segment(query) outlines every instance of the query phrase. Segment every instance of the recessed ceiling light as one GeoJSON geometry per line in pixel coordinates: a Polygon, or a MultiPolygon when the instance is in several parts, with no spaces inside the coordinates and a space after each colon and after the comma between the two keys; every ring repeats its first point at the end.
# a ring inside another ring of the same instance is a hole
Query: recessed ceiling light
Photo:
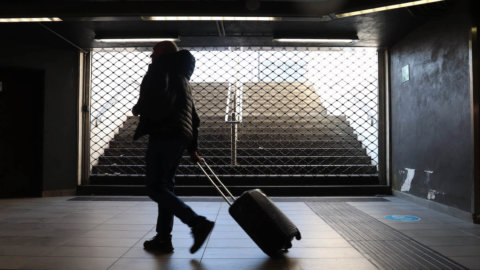
{"type": "Polygon", "coordinates": [[[46,22],[61,21],[63,20],[57,17],[42,17],[40,18],[0,18],[0,23],[7,23],[26,22],[46,22]]]}
{"type": "Polygon", "coordinates": [[[319,39],[313,38],[275,38],[272,40],[277,42],[294,43],[352,43],[356,41],[358,41],[358,39],[329,39],[323,38],[319,39]]]}
{"type": "Polygon", "coordinates": [[[444,0],[419,0],[421,1],[416,1],[397,4],[385,6],[374,8],[356,11],[352,12],[337,14],[336,15],[337,18],[341,18],[345,17],[361,15],[365,14],[378,12],[395,9],[419,5],[422,5],[437,2],[446,1],[444,0]]]}
{"type": "Polygon", "coordinates": [[[250,17],[242,16],[244,17],[230,16],[141,16],[142,20],[163,21],[275,21],[282,19],[278,17],[250,17]]]}
{"type": "Polygon", "coordinates": [[[103,38],[101,39],[95,39],[96,42],[109,43],[149,43],[165,41],[178,41],[181,39],[177,38],[103,38]]]}

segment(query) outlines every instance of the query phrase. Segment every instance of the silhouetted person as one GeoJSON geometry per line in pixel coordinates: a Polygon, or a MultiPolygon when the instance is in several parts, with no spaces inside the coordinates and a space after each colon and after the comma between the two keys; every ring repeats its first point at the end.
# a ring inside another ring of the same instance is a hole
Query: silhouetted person
{"type": "Polygon", "coordinates": [[[195,109],[189,81],[195,66],[195,59],[189,51],[185,50],[178,51],[176,44],[166,40],[155,45],[151,56],[152,60],[140,86],[140,96],[136,105],[131,109],[135,116],[140,115],[140,120],[134,135],[134,140],[144,135],[149,135],[148,146],[146,156],[146,167],[147,191],[150,198],[158,204],[158,216],[156,228],[157,236],[143,243],[146,250],[165,253],[173,252],[171,237],[173,227],[174,215],[191,228],[194,242],[189,252],[194,253],[200,248],[213,228],[214,223],[201,216],[197,215],[193,210],[174,194],[175,173],[186,148],[190,154],[193,162],[203,162],[197,151],[198,128],[200,121],[195,109]]]}

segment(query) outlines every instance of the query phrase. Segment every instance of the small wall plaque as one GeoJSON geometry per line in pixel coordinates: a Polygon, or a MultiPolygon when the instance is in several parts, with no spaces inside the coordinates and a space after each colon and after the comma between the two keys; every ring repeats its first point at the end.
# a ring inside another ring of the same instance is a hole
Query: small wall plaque
{"type": "Polygon", "coordinates": [[[409,81],[409,65],[405,65],[407,66],[402,67],[402,83],[408,81],[409,81]]]}

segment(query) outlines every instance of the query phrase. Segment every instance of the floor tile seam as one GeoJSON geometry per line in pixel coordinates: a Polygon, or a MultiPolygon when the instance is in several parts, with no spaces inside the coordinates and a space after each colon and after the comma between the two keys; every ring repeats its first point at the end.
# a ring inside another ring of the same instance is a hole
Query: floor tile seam
{"type": "Polygon", "coordinates": [[[87,233],[91,231],[93,231],[97,229],[99,227],[106,224],[106,222],[113,218],[112,216],[111,218],[109,218],[105,220],[104,221],[99,223],[95,226],[91,228],[91,229],[87,231],[87,233]]]}
{"type": "Polygon", "coordinates": [[[127,258],[128,257],[123,257],[134,248],[136,247],[138,243],[142,241],[152,230],[153,232],[153,228],[149,230],[129,248],[120,256],[108,267],[107,266],[107,270],[111,269],[119,260],[123,258],[127,258]]]}
{"type": "Polygon", "coordinates": [[[474,238],[478,238],[480,242],[480,232],[477,232],[477,234],[471,232],[466,230],[467,229],[460,229],[458,230],[464,233],[471,234],[472,237],[474,238]]]}
{"type": "Polygon", "coordinates": [[[120,257],[116,256],[97,256],[99,257],[93,256],[76,256],[70,255],[66,256],[48,255],[44,255],[40,256],[36,255],[37,256],[25,255],[8,255],[8,257],[12,257],[31,258],[70,258],[87,259],[117,259],[120,257]]]}
{"type": "Polygon", "coordinates": [[[129,211],[136,208],[135,207],[136,204],[132,205],[131,205],[120,208],[122,209],[117,209],[120,211],[117,213],[107,220],[107,221],[117,217],[128,212],[129,211]]]}
{"type": "MultiPolygon", "coordinates": [[[[375,219],[377,224],[381,224],[386,225],[389,229],[397,232],[401,235],[404,240],[408,240],[417,245],[421,246],[425,248],[429,251],[435,253],[440,254],[441,258],[447,261],[447,262],[451,262],[462,267],[459,269],[464,269],[461,265],[451,259],[420,243],[415,240],[392,227],[384,223],[379,220],[375,219]]],[[[327,215],[323,215],[315,211],[315,206],[311,203],[307,204],[314,212],[322,218],[326,216],[325,221],[328,223],[332,223],[336,225],[335,219],[327,215]]],[[[358,210],[354,212],[349,210],[350,213],[355,213],[357,216],[360,210],[363,214],[371,217],[369,214],[358,208],[353,205],[346,203],[336,203],[339,204],[344,204],[349,206],[358,210]]],[[[322,206],[317,208],[321,211],[325,211],[330,212],[333,210],[329,209],[325,204],[322,206]]],[[[337,207],[332,207],[334,212],[335,211],[337,212],[346,207],[339,206],[337,207]]],[[[342,229],[348,228],[348,224],[344,222],[343,223],[342,229]]],[[[365,254],[360,251],[359,250],[360,254],[365,254]]],[[[344,239],[348,241],[350,239],[344,239]]],[[[334,205],[328,204],[332,206],[334,205]]]]}
{"type": "MultiPolygon", "coordinates": [[[[209,235],[204,245],[204,250],[203,248],[202,254],[200,258],[200,263],[201,263],[205,255],[206,251],[208,247],[208,242],[209,244],[214,228],[215,230],[215,226],[212,231],[209,235]]],[[[216,217],[215,218],[215,222],[217,222],[217,220],[220,214],[221,208],[222,210],[222,206],[223,205],[219,204],[216,217]]]]}
{"type": "MultiPolygon", "coordinates": [[[[22,255],[9,255],[7,256],[3,256],[4,257],[12,257],[31,258],[66,258],[73,259],[71,258],[83,259],[87,259],[85,258],[92,259],[113,259],[118,257],[109,257],[103,256],[99,257],[83,256],[40,256],[22,255]]],[[[2,255],[0,255],[1,258],[2,256],[2,255]]]]}
{"type": "MultiPolygon", "coordinates": [[[[96,230],[98,228],[103,225],[110,225],[106,223],[113,219],[118,216],[118,215],[123,214],[130,209],[131,209],[135,206],[130,206],[132,207],[128,207],[128,209],[124,209],[122,210],[118,213],[100,223],[99,224],[88,231],[87,230],[87,234],[88,232],[96,230]]],[[[139,241],[145,237],[145,235],[149,233],[152,229],[145,234],[136,242],[135,243],[132,247],[136,245],[138,242],[139,241]]],[[[130,224],[118,224],[121,225],[132,225],[130,224]]],[[[123,255],[119,257],[121,258],[124,255],[126,254],[122,254],[123,255]]],[[[116,225],[118,225],[117,223],[116,225]]],[[[122,231],[121,229],[120,231],[122,231]]]]}
{"type": "MultiPolygon", "coordinates": [[[[23,268],[23,267],[28,265],[29,262],[36,259],[41,260],[46,258],[43,256],[22,256],[23,259],[18,267],[13,269],[37,269],[35,268],[23,268]]],[[[86,258],[90,259],[99,260],[106,260],[110,261],[115,258],[111,257],[66,257],[60,256],[58,257],[48,257],[48,259],[56,258],[56,260],[63,259],[71,260],[74,259],[85,260],[86,258]]],[[[1,270],[11,270],[10,268],[6,269],[0,269],[1,270]]]]}

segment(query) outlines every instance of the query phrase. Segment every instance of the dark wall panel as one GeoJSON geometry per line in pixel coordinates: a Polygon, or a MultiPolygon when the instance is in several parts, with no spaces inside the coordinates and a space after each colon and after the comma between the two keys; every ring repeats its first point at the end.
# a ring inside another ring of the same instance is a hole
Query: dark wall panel
{"type": "Polygon", "coordinates": [[[8,68],[6,69],[0,67],[0,178],[0,198],[9,197],[19,197],[40,196],[42,189],[42,156],[43,134],[43,102],[44,75],[42,71],[27,69],[8,68]]]}
{"type": "Polygon", "coordinates": [[[435,201],[467,211],[471,211],[471,192],[473,181],[473,165],[470,111],[469,60],[468,41],[469,25],[468,12],[457,11],[445,18],[432,20],[408,35],[391,49],[392,162],[394,188],[424,198],[435,201]],[[402,68],[409,66],[409,81],[402,81],[402,68]]]}
{"type": "MultiPolygon", "coordinates": [[[[54,190],[75,189],[77,182],[77,121],[78,69],[78,51],[47,31],[35,24],[14,24],[10,25],[0,25],[0,31],[3,35],[0,39],[0,67],[32,68],[44,71],[45,77],[44,115],[43,126],[44,131],[43,152],[43,191],[54,190]],[[26,37],[34,37],[28,41],[26,37]]],[[[25,80],[30,79],[26,76],[25,80]]]]}

